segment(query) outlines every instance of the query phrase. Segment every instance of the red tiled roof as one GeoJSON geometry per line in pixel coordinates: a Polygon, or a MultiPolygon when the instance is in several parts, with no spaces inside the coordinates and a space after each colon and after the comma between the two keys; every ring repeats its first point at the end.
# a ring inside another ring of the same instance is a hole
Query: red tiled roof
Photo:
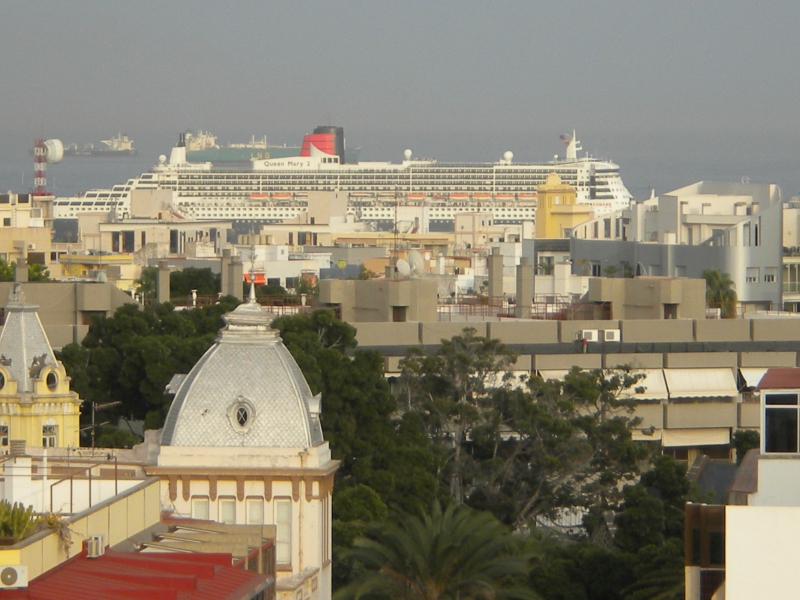
{"type": "Polygon", "coordinates": [[[800,368],[769,368],[758,385],[758,389],[800,389],[800,368]]]}
{"type": "Polygon", "coordinates": [[[31,581],[27,589],[0,591],[0,598],[27,600],[105,600],[111,598],[127,600],[238,600],[262,588],[268,580],[266,576],[231,566],[231,554],[120,553],[106,548],[105,555],[95,558],[87,558],[84,551],[31,581]]]}

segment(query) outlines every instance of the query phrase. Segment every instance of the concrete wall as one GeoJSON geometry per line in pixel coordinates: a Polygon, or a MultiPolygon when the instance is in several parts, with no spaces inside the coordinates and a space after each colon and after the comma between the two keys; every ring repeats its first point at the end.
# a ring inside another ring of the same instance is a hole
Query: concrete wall
{"type": "MultiPolygon", "coordinates": [[[[38,314],[50,342],[54,348],[60,348],[67,344],[81,341],[88,330],[93,315],[111,316],[122,305],[133,301],[131,297],[119,290],[113,283],[53,282],[51,283],[31,283],[23,284],[22,288],[26,301],[39,306],[38,314]]],[[[3,281],[0,285],[0,308],[4,308],[8,302],[8,295],[14,283],[3,281]]]]}
{"type": "Polygon", "coordinates": [[[725,538],[725,600],[751,600],[757,598],[790,598],[797,592],[797,579],[796,552],[797,540],[800,536],[800,507],[781,507],[725,506],[726,529],[725,538]]]}
{"type": "Polygon", "coordinates": [[[610,303],[613,317],[617,319],[665,319],[665,305],[674,305],[677,313],[674,318],[704,319],[706,306],[705,297],[706,283],[701,279],[637,277],[638,278],[603,278],[598,277],[589,279],[589,288],[584,301],[597,303],[601,302],[610,303]]]}
{"type": "Polygon", "coordinates": [[[113,546],[155,524],[160,521],[161,509],[158,480],[154,478],[145,481],[114,498],[97,505],[86,511],[65,519],[68,526],[72,533],[72,543],[69,554],[63,550],[61,539],[55,531],[47,529],[12,546],[0,549],[0,564],[9,565],[24,565],[28,567],[29,581],[56,566],[79,551],[83,541],[93,535],[105,535],[106,545],[113,546]]]}
{"type": "Polygon", "coordinates": [[[342,320],[354,323],[381,322],[393,322],[395,307],[405,310],[404,321],[437,323],[437,281],[426,279],[405,279],[403,280],[321,280],[319,286],[319,301],[323,304],[340,306],[342,320]]]}
{"type": "Polygon", "coordinates": [[[667,411],[665,421],[665,427],[676,429],[706,428],[711,427],[715,428],[724,427],[737,428],[737,404],[733,402],[687,402],[685,403],[671,403],[667,405],[667,411]]]}
{"type": "Polygon", "coordinates": [[[688,319],[668,320],[644,320],[622,321],[620,326],[622,338],[625,342],[689,342],[694,341],[693,321],[688,319]]]}

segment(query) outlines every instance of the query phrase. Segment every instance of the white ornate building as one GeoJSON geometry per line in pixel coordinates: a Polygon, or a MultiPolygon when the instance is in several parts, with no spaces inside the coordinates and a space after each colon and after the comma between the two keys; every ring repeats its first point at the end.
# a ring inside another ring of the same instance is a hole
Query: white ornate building
{"type": "Polygon", "coordinates": [[[149,473],[161,478],[162,507],[175,515],[228,523],[277,525],[276,547],[279,597],[289,599],[328,599],[331,595],[331,494],[338,461],[331,460],[328,443],[324,441],[319,419],[320,396],[313,396],[300,369],[284,345],[277,331],[269,326],[274,316],[257,304],[251,291],[251,299],[224,317],[226,324],[215,343],[194,366],[188,375],[175,375],[167,390],[175,395],[149,473]]]}

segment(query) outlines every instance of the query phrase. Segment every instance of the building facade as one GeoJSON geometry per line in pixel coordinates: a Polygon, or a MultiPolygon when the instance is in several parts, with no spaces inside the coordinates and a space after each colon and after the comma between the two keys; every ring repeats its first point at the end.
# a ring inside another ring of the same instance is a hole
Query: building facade
{"type": "Polygon", "coordinates": [[[157,456],[147,471],[160,478],[162,507],[177,516],[228,523],[273,524],[277,527],[276,547],[279,597],[293,600],[298,589],[310,585],[313,598],[331,598],[331,494],[338,461],[333,461],[319,422],[321,396],[313,396],[298,366],[284,346],[277,331],[269,327],[274,316],[257,304],[251,287],[250,299],[225,317],[226,325],[215,343],[187,375],[176,375],[167,391],[175,395],[158,445],[152,452],[157,456]]]}

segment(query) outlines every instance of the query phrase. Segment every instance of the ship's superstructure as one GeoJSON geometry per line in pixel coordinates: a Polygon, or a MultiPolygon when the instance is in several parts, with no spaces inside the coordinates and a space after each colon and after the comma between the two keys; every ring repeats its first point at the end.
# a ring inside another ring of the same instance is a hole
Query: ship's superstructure
{"type": "Polygon", "coordinates": [[[74,142],[65,147],[64,154],[68,156],[105,156],[109,157],[120,156],[133,156],[137,153],[133,146],[133,142],[127,134],[121,133],[109,140],[105,140],[101,141],[102,146],[97,148],[92,144],[87,144],[80,149],[74,142]]]}
{"type": "Polygon", "coordinates": [[[120,218],[130,215],[130,195],[137,190],[168,191],[170,209],[182,217],[201,220],[260,220],[278,222],[289,220],[306,210],[308,193],[314,191],[329,191],[347,195],[349,213],[364,221],[391,221],[397,205],[424,205],[433,221],[452,221],[456,213],[478,211],[491,212],[498,223],[516,223],[535,220],[536,189],[553,172],[558,173],[563,182],[575,187],[578,202],[592,204],[597,215],[627,207],[631,198],[619,175],[619,167],[614,163],[576,155],[580,147],[574,136],[570,139],[565,157],[546,163],[533,164],[513,163],[513,153],[508,152],[496,163],[439,163],[433,159],[416,159],[408,149],[401,163],[373,162],[354,164],[343,163],[343,148],[330,133],[306,135],[299,157],[252,159],[250,169],[219,169],[208,163],[187,162],[184,134],[168,160],[164,155],[151,171],[109,190],[93,190],[80,197],[59,198],[54,202],[56,217],[73,217],[82,212],[115,211],[120,218]]]}
{"type": "MultiPolygon", "coordinates": [[[[217,137],[207,131],[199,130],[195,132],[189,132],[185,133],[186,157],[188,162],[237,163],[248,163],[253,159],[261,159],[282,158],[299,156],[302,150],[302,146],[268,144],[266,136],[259,139],[252,135],[250,142],[221,145],[217,143],[217,137]]],[[[313,135],[330,133],[334,129],[336,135],[340,135],[344,147],[343,128],[333,128],[329,126],[320,126],[315,129],[313,135]]],[[[357,163],[360,155],[360,148],[346,148],[346,163],[357,163]]]]}

